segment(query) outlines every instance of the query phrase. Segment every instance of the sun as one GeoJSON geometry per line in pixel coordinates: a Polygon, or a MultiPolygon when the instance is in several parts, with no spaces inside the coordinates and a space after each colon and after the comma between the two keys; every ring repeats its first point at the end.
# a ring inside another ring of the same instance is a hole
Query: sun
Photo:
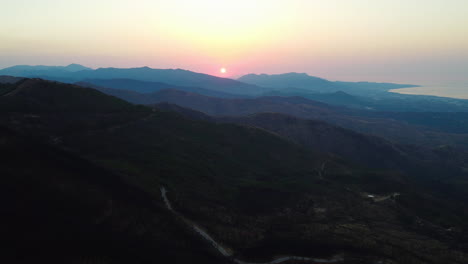
{"type": "Polygon", "coordinates": [[[226,67],[225,69],[224,67],[220,69],[220,71],[223,75],[224,74],[227,72],[226,67]]]}

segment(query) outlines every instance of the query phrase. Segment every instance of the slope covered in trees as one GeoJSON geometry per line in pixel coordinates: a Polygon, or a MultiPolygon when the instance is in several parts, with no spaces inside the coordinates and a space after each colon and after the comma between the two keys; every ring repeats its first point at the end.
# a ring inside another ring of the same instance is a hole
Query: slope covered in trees
{"type": "MultiPolygon", "coordinates": [[[[17,84],[9,95],[0,97],[0,104],[9,103],[0,113],[2,125],[44,144],[48,142],[73,154],[47,155],[27,149],[21,150],[21,145],[12,145],[10,155],[20,165],[18,155],[25,153],[45,159],[39,163],[53,170],[63,169],[56,173],[44,171],[54,177],[65,174],[71,183],[39,178],[38,183],[28,187],[42,193],[51,181],[54,200],[36,204],[32,195],[26,202],[28,212],[35,216],[33,208],[41,209],[45,205],[43,216],[55,218],[54,211],[46,207],[79,201],[61,216],[71,217],[79,223],[88,221],[94,223],[108,218],[111,199],[117,206],[110,219],[118,222],[111,225],[111,235],[128,234],[138,239],[123,240],[132,243],[121,251],[112,246],[109,251],[119,255],[111,258],[126,262],[125,255],[156,261],[169,258],[182,261],[187,258],[198,258],[207,264],[215,260],[217,253],[207,253],[203,243],[190,244],[190,232],[181,228],[159,211],[162,203],[159,191],[162,184],[168,188],[170,198],[177,210],[198,223],[220,241],[234,249],[235,254],[249,260],[261,260],[272,253],[324,257],[339,253],[344,255],[347,262],[370,263],[382,260],[409,263],[464,263],[467,259],[463,249],[467,242],[466,229],[467,218],[466,193],[462,184],[456,188],[449,185],[437,190],[419,183],[413,177],[393,171],[362,168],[319,151],[311,151],[264,129],[233,124],[221,124],[203,120],[193,120],[175,112],[159,110],[133,105],[91,89],[40,80],[28,80],[17,84]],[[56,166],[58,158],[66,159],[67,155],[78,155],[83,163],[74,164],[65,160],[56,166]],[[171,255],[179,246],[183,249],[178,257],[171,255]],[[127,225],[127,221],[138,221],[135,227],[127,225]],[[86,218],[73,218],[74,212],[86,218]],[[109,175],[101,181],[99,175],[109,175]]],[[[17,164],[7,179],[33,178],[35,172],[17,164]]],[[[5,226],[9,230],[17,227],[13,216],[5,226]]],[[[18,237],[20,241],[32,239],[27,232],[18,237]]],[[[97,249],[96,255],[108,256],[103,249],[97,249]]],[[[80,237],[71,231],[69,238],[74,241],[80,237]]],[[[87,239],[94,238],[88,233],[78,232],[87,239]]],[[[14,141],[6,137],[2,144],[14,141]]],[[[35,159],[25,155],[25,162],[35,159]]],[[[43,230],[54,229],[46,225],[43,230]]]]}

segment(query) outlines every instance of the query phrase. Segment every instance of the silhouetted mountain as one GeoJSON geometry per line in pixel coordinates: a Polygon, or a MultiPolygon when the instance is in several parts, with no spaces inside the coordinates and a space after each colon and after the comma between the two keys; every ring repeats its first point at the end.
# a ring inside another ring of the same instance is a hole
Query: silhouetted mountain
{"type": "Polygon", "coordinates": [[[350,92],[359,95],[368,95],[371,93],[393,89],[410,87],[414,87],[414,85],[401,84],[379,83],[357,82],[359,83],[343,82],[333,82],[320,78],[309,75],[305,73],[288,73],[284,74],[271,75],[263,74],[258,75],[254,74],[249,74],[241,77],[237,80],[247,83],[278,89],[285,89],[294,88],[303,89],[310,92],[322,92],[329,93],[341,91],[350,92]]]}
{"type": "Polygon", "coordinates": [[[32,77],[44,75],[46,76],[50,75],[53,76],[57,75],[60,76],[75,72],[83,71],[88,70],[93,70],[78,64],[71,64],[67,66],[49,66],[37,65],[39,66],[20,65],[11,67],[0,70],[0,75],[8,75],[20,77],[32,77]]]}
{"type": "Polygon", "coordinates": [[[255,85],[247,84],[234,80],[225,78],[221,78],[205,74],[197,73],[185,70],[177,69],[153,69],[148,67],[124,69],[112,68],[101,68],[94,70],[85,70],[74,72],[67,71],[64,67],[32,66],[16,66],[6,69],[0,70],[0,75],[10,75],[20,77],[32,77],[71,83],[83,81],[90,79],[130,79],[148,82],[159,82],[179,86],[201,87],[202,88],[220,92],[232,94],[251,95],[264,93],[265,89],[255,85]]]}
{"type": "Polygon", "coordinates": [[[231,94],[207,89],[195,87],[189,87],[177,86],[164,83],[156,82],[147,82],[129,79],[102,79],[98,80],[94,79],[87,79],[86,81],[76,83],[82,86],[89,86],[94,88],[98,87],[125,90],[146,94],[155,92],[166,89],[175,89],[183,91],[192,92],[200,94],[209,96],[213,96],[223,98],[235,98],[240,96],[231,94]]]}
{"type": "MultiPolygon", "coordinates": [[[[0,97],[0,106],[9,103],[0,113],[0,124],[42,141],[49,141],[104,168],[83,170],[88,165],[59,162],[65,169],[45,177],[32,178],[39,182],[60,179],[49,188],[35,182],[21,193],[14,189],[9,197],[26,197],[25,207],[12,206],[8,208],[34,208],[44,213],[30,213],[26,226],[36,219],[52,219],[51,225],[44,225],[39,237],[57,233],[70,238],[92,238],[87,223],[105,222],[95,228],[98,240],[89,243],[90,251],[81,249],[89,239],[75,247],[85,255],[83,262],[120,262],[129,263],[180,262],[215,263],[216,252],[210,250],[211,244],[187,227],[194,222],[217,240],[231,248],[235,257],[252,261],[263,261],[274,255],[295,255],[327,258],[339,252],[347,262],[372,263],[379,261],[399,263],[465,263],[468,258],[464,248],[468,242],[467,229],[468,218],[466,176],[462,175],[426,179],[391,171],[369,170],[321,152],[308,150],[267,130],[249,126],[193,120],[177,113],[133,105],[91,89],[40,80],[25,80],[14,85],[9,93],[0,97]],[[169,190],[168,197],[179,214],[164,215],[160,189],[163,185],[169,190]],[[71,233],[59,232],[62,218],[85,228],[64,227],[71,233]],[[36,192],[50,194],[54,200],[34,200],[36,192]],[[117,238],[111,240],[100,232],[107,231],[117,238]],[[48,206],[55,208],[56,202],[65,209],[49,210],[48,206]],[[115,183],[113,175],[120,175],[120,183],[115,183]],[[100,106],[92,108],[87,101],[100,106]],[[128,233],[129,239],[120,239],[128,233]],[[107,173],[110,177],[100,181],[107,173]],[[64,213],[56,217],[57,210],[64,213]],[[193,239],[202,239],[194,244],[193,239]]],[[[43,158],[38,164],[54,168],[54,164],[66,158],[64,153],[49,156],[27,149],[32,144],[25,141],[25,148],[13,145],[17,157],[30,152],[33,158],[24,157],[26,165],[37,156],[43,158]]],[[[14,165],[8,179],[25,174],[34,177],[39,169],[33,167],[14,165]]],[[[50,248],[55,254],[54,245],[35,243],[35,248],[49,256],[50,248]]],[[[9,221],[1,227],[10,230],[21,230],[20,222],[9,221]]],[[[301,97],[289,100],[290,106],[309,101],[301,97]]],[[[444,149],[445,154],[458,158],[456,150],[444,149]]],[[[12,139],[0,139],[0,144],[10,144],[12,139]]],[[[265,102],[275,103],[276,98],[262,98],[265,102]]],[[[31,238],[27,228],[22,240],[31,238]]],[[[325,104],[316,103],[315,109],[324,108],[325,104]]]]}

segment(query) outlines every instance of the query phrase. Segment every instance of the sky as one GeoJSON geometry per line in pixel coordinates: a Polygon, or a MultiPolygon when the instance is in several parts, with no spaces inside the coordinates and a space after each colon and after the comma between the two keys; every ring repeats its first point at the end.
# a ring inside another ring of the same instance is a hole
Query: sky
{"type": "Polygon", "coordinates": [[[427,84],[454,82],[468,82],[468,0],[179,0],[1,0],[2,8],[0,35],[0,68],[19,64],[38,65],[64,65],[76,63],[95,68],[102,67],[127,67],[180,68],[219,76],[234,77],[249,73],[265,73],[302,72],[334,80],[364,81],[382,81],[427,84]],[[224,66],[226,73],[219,72],[224,66]]]}

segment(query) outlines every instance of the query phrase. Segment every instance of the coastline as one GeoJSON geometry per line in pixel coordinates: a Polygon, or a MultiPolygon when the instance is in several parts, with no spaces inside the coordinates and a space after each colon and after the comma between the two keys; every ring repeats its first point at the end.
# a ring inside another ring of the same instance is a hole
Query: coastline
{"type": "Polygon", "coordinates": [[[468,84],[463,85],[423,85],[416,87],[401,88],[388,90],[388,92],[410,95],[425,95],[432,96],[445,97],[455,99],[468,99],[468,84]]]}

